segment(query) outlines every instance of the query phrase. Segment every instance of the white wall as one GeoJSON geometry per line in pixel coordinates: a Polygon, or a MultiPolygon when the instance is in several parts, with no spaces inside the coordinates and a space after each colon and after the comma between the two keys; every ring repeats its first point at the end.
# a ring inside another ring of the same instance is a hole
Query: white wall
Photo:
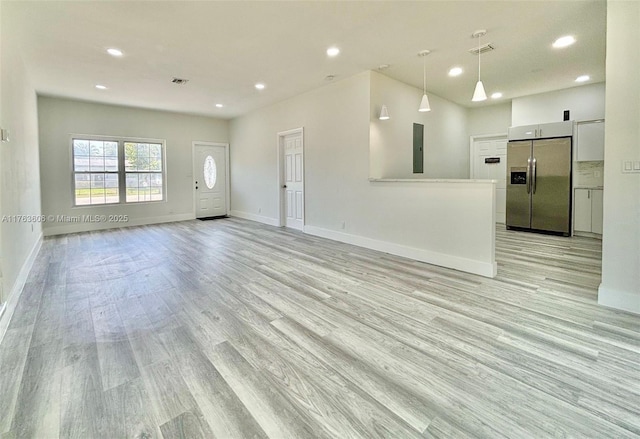
{"type": "MultiPolygon", "coordinates": [[[[2,70],[2,66],[6,66],[8,59],[1,58],[4,51],[1,46],[6,37],[2,33],[3,28],[2,23],[3,10],[2,9],[2,2],[0,2],[0,83],[0,128],[4,127],[4,113],[3,108],[4,104],[2,103],[3,89],[3,84],[5,80],[5,74],[2,70]]],[[[3,254],[2,250],[3,246],[2,231],[0,226],[0,319],[6,308],[4,288],[3,271],[2,267],[3,265],[3,254]]],[[[2,205],[2,198],[3,186],[0,173],[0,218],[3,214],[2,205]]],[[[0,170],[3,170],[3,165],[2,154],[0,151],[0,170]]],[[[0,142],[0,149],[2,146],[0,142]]]]}
{"type": "MultiPolygon", "coordinates": [[[[8,18],[5,13],[1,19],[1,95],[0,126],[10,131],[10,143],[0,143],[0,212],[2,216],[29,215],[40,215],[40,178],[38,164],[38,139],[36,94],[31,84],[12,31],[8,18]]],[[[0,276],[2,283],[0,290],[0,302],[12,295],[16,296],[23,284],[35,251],[41,241],[41,223],[14,222],[2,221],[0,228],[0,276]]]]}
{"type": "Polygon", "coordinates": [[[510,101],[505,103],[497,104],[481,107],[469,109],[467,114],[468,118],[468,130],[469,136],[501,134],[506,134],[511,124],[512,114],[512,106],[510,101]]]}
{"type": "Polygon", "coordinates": [[[369,71],[357,75],[232,120],[230,124],[231,154],[231,208],[234,213],[277,225],[278,212],[277,133],[299,127],[304,127],[305,192],[306,196],[305,215],[306,223],[337,230],[344,220],[347,228],[356,227],[361,218],[357,208],[366,205],[369,171],[369,71]]]}
{"type": "Polygon", "coordinates": [[[512,126],[516,126],[532,124],[558,122],[563,121],[563,110],[570,110],[570,119],[576,121],[598,119],[604,118],[605,83],[596,83],[555,91],[512,99],[512,126]]]}
{"type": "Polygon", "coordinates": [[[42,212],[46,215],[97,215],[128,214],[129,223],[65,223],[47,222],[44,226],[45,235],[160,222],[193,218],[192,140],[228,143],[228,121],[205,117],[86,102],[42,96],[38,97],[42,194],[42,212]],[[165,202],[83,207],[73,207],[71,176],[71,155],[70,134],[80,134],[161,139],[166,140],[166,180],[167,190],[165,202]]]}
{"type": "Polygon", "coordinates": [[[433,94],[428,92],[431,108],[430,112],[422,113],[417,111],[423,94],[422,90],[375,72],[370,72],[371,78],[370,173],[371,178],[469,178],[469,150],[467,130],[467,109],[433,94]],[[424,174],[413,174],[413,123],[424,124],[424,174]],[[382,104],[386,105],[392,117],[388,120],[381,122],[378,118],[382,104]]]}
{"type": "Polygon", "coordinates": [[[598,303],[640,314],[640,174],[621,174],[623,160],[640,160],[640,83],[637,76],[640,71],[640,52],[637,45],[640,40],[640,2],[607,1],[607,49],[606,72],[607,79],[606,102],[606,117],[604,176],[604,217],[602,283],[599,290],[598,303]]]}
{"type": "MultiPolygon", "coordinates": [[[[370,83],[371,71],[357,75],[232,120],[230,124],[231,154],[231,195],[232,214],[270,224],[278,224],[277,133],[304,126],[305,204],[305,232],[411,257],[490,276],[495,272],[493,243],[494,233],[494,188],[492,183],[454,182],[369,182],[369,133],[371,117],[370,83]]],[[[467,146],[466,130],[462,132],[467,146]]]]}

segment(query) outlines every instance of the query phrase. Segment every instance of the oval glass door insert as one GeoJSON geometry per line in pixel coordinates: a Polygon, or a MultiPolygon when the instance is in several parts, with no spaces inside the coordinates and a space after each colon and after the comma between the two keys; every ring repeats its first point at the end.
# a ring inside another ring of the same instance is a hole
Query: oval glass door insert
{"type": "Polygon", "coordinates": [[[204,175],[205,183],[208,189],[212,189],[215,185],[217,177],[217,170],[215,162],[212,156],[208,155],[204,162],[204,175]]]}

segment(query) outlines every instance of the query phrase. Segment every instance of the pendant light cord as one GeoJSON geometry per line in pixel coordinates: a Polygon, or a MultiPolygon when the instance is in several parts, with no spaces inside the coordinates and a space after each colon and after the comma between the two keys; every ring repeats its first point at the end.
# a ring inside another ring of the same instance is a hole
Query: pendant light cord
{"type": "Polygon", "coordinates": [[[481,39],[482,35],[478,35],[478,58],[479,56],[478,63],[478,81],[482,80],[481,79],[481,39]]]}
{"type": "Polygon", "coordinates": [[[423,55],[423,87],[424,93],[426,96],[426,55],[423,55]]]}

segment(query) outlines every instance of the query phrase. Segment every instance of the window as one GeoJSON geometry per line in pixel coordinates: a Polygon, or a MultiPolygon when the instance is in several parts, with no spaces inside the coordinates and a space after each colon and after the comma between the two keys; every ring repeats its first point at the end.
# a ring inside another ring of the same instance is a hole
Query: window
{"type": "Polygon", "coordinates": [[[163,199],[162,149],[162,145],[157,143],[146,143],[124,142],[125,169],[126,179],[126,202],[159,201],[163,199]]]}
{"type": "Polygon", "coordinates": [[[217,178],[217,169],[215,161],[211,155],[208,155],[205,160],[204,165],[203,173],[204,175],[205,183],[208,189],[212,189],[215,185],[217,178]]]}
{"type": "Polygon", "coordinates": [[[103,141],[84,139],[73,139],[74,172],[75,196],[75,205],[80,206],[85,205],[119,203],[118,158],[118,143],[113,141],[103,141]]]}
{"type": "Polygon", "coordinates": [[[85,138],[72,138],[73,166],[74,206],[161,201],[164,200],[164,146],[162,142],[155,141],[85,138]]]}

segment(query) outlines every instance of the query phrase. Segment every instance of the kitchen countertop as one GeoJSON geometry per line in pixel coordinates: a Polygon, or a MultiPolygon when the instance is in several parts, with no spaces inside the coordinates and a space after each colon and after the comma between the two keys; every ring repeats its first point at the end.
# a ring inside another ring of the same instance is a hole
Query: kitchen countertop
{"type": "Polygon", "coordinates": [[[577,185],[573,187],[575,188],[573,189],[596,189],[603,190],[603,186],[584,185],[577,185]]]}

